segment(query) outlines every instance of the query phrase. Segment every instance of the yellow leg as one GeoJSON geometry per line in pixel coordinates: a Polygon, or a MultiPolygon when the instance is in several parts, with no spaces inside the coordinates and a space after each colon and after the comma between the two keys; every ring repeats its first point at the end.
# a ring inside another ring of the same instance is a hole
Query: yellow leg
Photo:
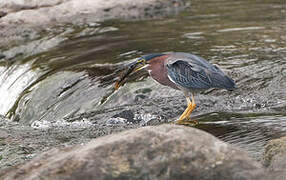
{"type": "Polygon", "coordinates": [[[197,124],[199,123],[195,120],[191,120],[190,117],[191,114],[193,110],[194,110],[196,106],[193,94],[192,95],[192,100],[191,102],[188,96],[187,98],[188,106],[181,116],[180,117],[178,121],[178,123],[183,122],[183,120],[191,121],[195,124],[197,124]]]}
{"type": "Polygon", "coordinates": [[[192,107],[192,103],[189,98],[190,97],[186,97],[188,104],[187,108],[185,110],[181,116],[180,115],[179,121],[181,121],[185,119],[186,117],[186,115],[191,107],[192,107]]]}
{"type": "Polygon", "coordinates": [[[190,109],[187,111],[186,116],[186,117],[190,117],[190,116],[192,112],[195,108],[196,107],[195,100],[193,94],[192,95],[192,100],[191,105],[192,105],[190,109]]]}

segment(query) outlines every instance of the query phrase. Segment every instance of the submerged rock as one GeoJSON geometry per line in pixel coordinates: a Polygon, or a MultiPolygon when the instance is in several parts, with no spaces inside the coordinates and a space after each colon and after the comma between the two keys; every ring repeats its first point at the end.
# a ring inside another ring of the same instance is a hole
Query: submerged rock
{"type": "Polygon", "coordinates": [[[3,16],[7,15],[7,13],[2,11],[0,11],[0,18],[5,17],[3,16]]]}
{"type": "Polygon", "coordinates": [[[2,171],[2,179],[96,179],[201,179],[261,179],[263,172],[260,165],[247,156],[247,154],[217,139],[211,135],[200,130],[183,126],[171,125],[162,125],[160,126],[139,128],[99,138],[81,146],[68,147],[59,149],[53,149],[35,158],[26,164],[2,171]]]}

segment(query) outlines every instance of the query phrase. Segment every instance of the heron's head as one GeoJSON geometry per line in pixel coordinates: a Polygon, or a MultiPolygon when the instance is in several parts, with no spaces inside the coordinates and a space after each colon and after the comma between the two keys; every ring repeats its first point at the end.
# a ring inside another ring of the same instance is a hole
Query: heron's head
{"type": "Polygon", "coordinates": [[[125,71],[121,76],[119,80],[117,81],[115,85],[115,89],[117,89],[125,83],[127,79],[130,75],[131,74],[136,73],[136,72],[141,70],[147,67],[148,65],[148,61],[142,57],[138,58],[135,62],[133,62],[128,65],[127,64],[127,69],[125,71]]]}
{"type": "Polygon", "coordinates": [[[135,61],[127,65],[127,69],[126,70],[122,75],[119,80],[120,81],[117,81],[115,85],[115,89],[117,89],[125,83],[130,74],[136,73],[137,72],[143,69],[144,69],[149,66],[150,62],[160,56],[165,55],[160,53],[156,54],[151,54],[145,55],[139,58],[135,61]]]}

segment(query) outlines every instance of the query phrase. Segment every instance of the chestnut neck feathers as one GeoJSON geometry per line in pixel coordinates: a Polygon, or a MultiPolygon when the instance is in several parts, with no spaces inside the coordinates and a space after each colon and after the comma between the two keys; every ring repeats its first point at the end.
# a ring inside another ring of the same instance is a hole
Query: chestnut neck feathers
{"type": "Polygon", "coordinates": [[[167,74],[167,70],[165,66],[165,62],[166,58],[170,55],[159,55],[161,56],[156,56],[153,58],[148,60],[149,65],[147,68],[148,71],[151,77],[156,81],[161,84],[165,86],[169,86],[175,89],[179,89],[178,88],[172,81],[171,82],[167,74]]]}

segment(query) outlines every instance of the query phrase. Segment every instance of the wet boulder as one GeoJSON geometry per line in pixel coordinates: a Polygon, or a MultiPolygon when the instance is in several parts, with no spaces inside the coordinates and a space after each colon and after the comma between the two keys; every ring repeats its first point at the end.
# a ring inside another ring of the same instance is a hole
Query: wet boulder
{"type": "Polygon", "coordinates": [[[84,2],[77,0],[53,0],[45,1],[37,0],[29,2],[25,1],[11,0],[0,3],[0,10],[3,10],[3,12],[8,14],[2,18],[2,22],[15,23],[19,23],[19,22],[36,25],[37,24],[43,24],[63,22],[68,23],[90,21],[99,21],[112,18],[122,18],[127,19],[142,18],[160,16],[174,10],[174,8],[181,7],[186,3],[182,0],[171,0],[167,1],[163,0],[143,0],[145,1],[137,0],[138,1],[130,0],[85,0],[84,2]]]}
{"type": "Polygon", "coordinates": [[[266,145],[265,150],[263,156],[263,163],[269,170],[274,171],[285,171],[285,176],[283,177],[286,177],[286,136],[281,138],[269,141],[270,142],[266,145]]]}
{"type": "MultiPolygon", "coordinates": [[[[128,20],[135,19],[156,18],[165,16],[179,11],[188,5],[185,0],[122,0],[86,0],[82,1],[78,0],[46,0],[48,1],[37,0],[25,1],[13,0],[0,1],[0,49],[7,49],[7,47],[19,46],[19,44],[24,44],[33,40],[37,40],[45,34],[47,34],[47,38],[49,38],[50,34],[60,34],[70,26],[77,28],[77,27],[88,29],[96,28],[99,22],[111,19],[123,19],[128,20]]],[[[44,47],[44,49],[48,49],[48,47],[44,47]]],[[[14,55],[17,52],[13,52],[14,55]]]]}
{"type": "Polygon", "coordinates": [[[53,149],[44,153],[25,164],[2,171],[2,179],[79,179],[197,179],[201,180],[206,179],[261,179],[263,172],[259,164],[248,157],[246,153],[227,144],[207,133],[197,129],[188,127],[173,125],[160,125],[162,126],[140,128],[98,138],[86,144],[58,149],[53,149]]]}

